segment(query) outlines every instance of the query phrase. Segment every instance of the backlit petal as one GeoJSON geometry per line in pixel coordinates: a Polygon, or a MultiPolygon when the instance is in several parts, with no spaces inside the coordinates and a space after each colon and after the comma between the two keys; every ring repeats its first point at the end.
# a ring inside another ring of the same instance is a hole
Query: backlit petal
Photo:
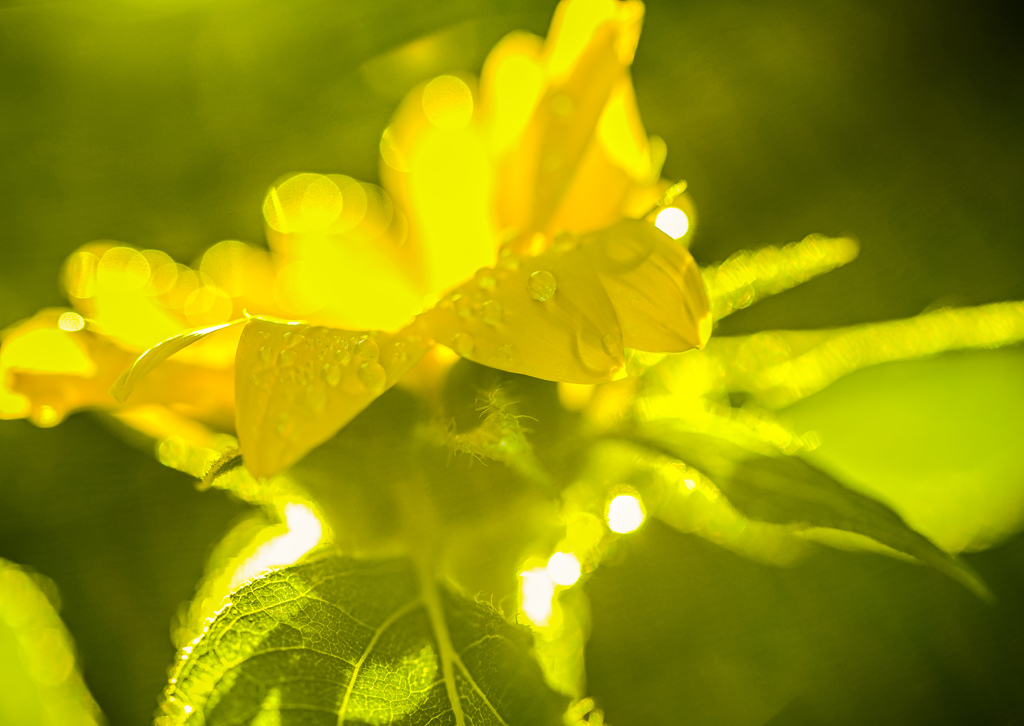
{"type": "Polygon", "coordinates": [[[498,267],[481,269],[474,279],[456,288],[433,309],[423,314],[418,322],[428,334],[463,357],[491,367],[544,379],[576,383],[593,383],[615,379],[623,364],[622,333],[614,309],[587,257],[576,248],[565,251],[552,250],[534,257],[506,256],[498,267]]]}
{"type": "MultiPolygon", "coordinates": [[[[104,337],[88,329],[65,331],[58,328],[59,310],[46,310],[6,334],[4,344],[0,351],[0,418],[28,418],[38,425],[49,426],[58,423],[75,410],[87,408],[110,409],[117,405],[109,390],[119,375],[132,364],[136,354],[124,350],[104,337]]],[[[230,425],[233,402],[230,369],[200,366],[172,359],[159,366],[137,384],[131,400],[136,405],[155,403],[168,405],[195,418],[222,426],[230,425]]]]}
{"type": "MultiPolygon", "coordinates": [[[[543,51],[548,85],[519,141],[499,166],[498,200],[509,198],[518,201],[516,196],[525,193],[533,196],[525,205],[513,203],[499,207],[503,225],[522,231],[558,231],[553,224],[559,208],[582,164],[614,92],[627,78],[627,69],[632,60],[643,12],[643,4],[611,0],[572,0],[559,6],[543,51]]],[[[621,190],[612,190],[613,197],[621,197],[621,190]]]]}
{"type": "Polygon", "coordinates": [[[412,234],[408,243],[420,260],[427,292],[439,294],[464,280],[480,267],[494,263],[497,249],[496,221],[492,209],[494,178],[490,155],[480,121],[473,80],[455,76],[441,76],[412,90],[401,105],[386,132],[381,175],[386,186],[395,196],[397,204],[408,215],[412,234]]]}
{"type": "Polygon", "coordinates": [[[679,352],[704,345],[710,333],[711,321],[708,301],[697,265],[687,250],[653,225],[641,220],[622,220],[609,228],[583,237],[579,249],[585,253],[599,276],[611,300],[623,329],[623,344],[628,347],[651,352],[679,352]]]}
{"type": "Polygon", "coordinates": [[[294,463],[310,450],[327,440],[393,384],[424,355],[430,345],[418,335],[410,332],[390,334],[371,331],[354,331],[253,319],[243,329],[236,360],[237,435],[247,468],[256,476],[271,476],[294,463]]]}
{"type": "Polygon", "coordinates": [[[403,214],[396,210],[390,196],[380,188],[340,175],[303,174],[292,174],[278,181],[268,192],[264,204],[268,240],[275,253],[275,271],[269,285],[278,315],[345,327],[397,329],[419,312],[424,292],[417,276],[418,261],[407,243],[407,223],[403,214]]]}

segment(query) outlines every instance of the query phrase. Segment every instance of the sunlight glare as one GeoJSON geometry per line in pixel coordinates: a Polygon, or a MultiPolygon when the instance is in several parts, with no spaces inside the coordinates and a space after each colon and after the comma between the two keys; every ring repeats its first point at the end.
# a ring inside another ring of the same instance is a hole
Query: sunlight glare
{"type": "Polygon", "coordinates": [[[318,517],[307,505],[292,502],[284,506],[284,517],[288,532],[271,539],[260,547],[238,567],[232,576],[230,591],[271,568],[293,564],[318,544],[323,537],[323,527],[318,517]]]}
{"type": "Polygon", "coordinates": [[[683,210],[677,207],[667,207],[659,212],[656,218],[655,226],[673,239],[678,239],[686,235],[689,228],[689,221],[687,216],[683,210]]]}
{"type": "Polygon", "coordinates": [[[579,579],[582,573],[580,562],[574,554],[565,552],[556,552],[550,558],[547,564],[546,571],[550,579],[557,585],[568,587],[576,583],[579,579]]]}
{"type": "Polygon", "coordinates": [[[623,494],[613,498],[608,506],[607,519],[609,528],[616,533],[626,533],[634,531],[640,527],[645,520],[646,516],[642,503],[638,497],[630,494],[623,494]]]}
{"type": "Polygon", "coordinates": [[[522,581],[521,588],[522,610],[533,624],[539,626],[547,626],[553,611],[553,601],[555,589],[555,583],[548,572],[547,568],[534,568],[519,573],[522,581]]]}

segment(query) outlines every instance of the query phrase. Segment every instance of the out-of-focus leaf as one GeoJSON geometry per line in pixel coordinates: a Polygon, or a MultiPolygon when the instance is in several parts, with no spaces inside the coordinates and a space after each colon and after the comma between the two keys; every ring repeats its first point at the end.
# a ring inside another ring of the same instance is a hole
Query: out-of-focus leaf
{"type": "Polygon", "coordinates": [[[796,456],[770,456],[746,450],[727,441],[706,435],[687,432],[681,435],[660,434],[655,445],[662,451],[679,459],[710,477],[721,491],[741,513],[759,521],[808,527],[825,527],[864,535],[898,551],[908,554],[957,580],[984,599],[989,597],[988,590],[972,570],[913,529],[891,508],[875,499],[850,489],[825,471],[796,456]]]}
{"type": "Polygon", "coordinates": [[[43,588],[51,583],[0,559],[0,723],[24,726],[94,726],[104,721],[75,666],[75,656],[70,637],[43,588]]]}
{"type": "Polygon", "coordinates": [[[795,430],[815,430],[822,443],[809,457],[829,469],[859,491],[886,502],[911,525],[950,552],[990,547],[1021,528],[1024,518],[1024,418],[1013,413],[1024,409],[1024,350],[1011,350],[948,354],[928,360],[888,364],[860,371],[786,410],[784,418],[795,430]]]}
{"type": "Polygon", "coordinates": [[[530,633],[509,624],[493,609],[450,592],[403,560],[357,560],[325,554],[304,564],[278,570],[237,590],[203,635],[186,648],[165,694],[160,725],[189,723],[228,724],[266,722],[297,724],[479,724],[539,726],[559,723],[568,701],[548,688],[530,651],[530,633]]]}

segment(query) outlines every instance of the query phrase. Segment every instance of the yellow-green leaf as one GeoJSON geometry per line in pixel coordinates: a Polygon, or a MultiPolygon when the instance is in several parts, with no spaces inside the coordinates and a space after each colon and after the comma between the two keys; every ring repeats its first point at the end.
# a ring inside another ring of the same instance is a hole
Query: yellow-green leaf
{"type": "Polygon", "coordinates": [[[420,575],[408,560],[358,560],[323,554],[309,562],[272,572],[235,592],[204,633],[184,649],[162,703],[158,725],[284,723],[296,725],[331,724],[493,726],[557,726],[569,701],[548,688],[530,651],[533,640],[527,630],[512,625],[490,607],[455,594],[420,575]]]}

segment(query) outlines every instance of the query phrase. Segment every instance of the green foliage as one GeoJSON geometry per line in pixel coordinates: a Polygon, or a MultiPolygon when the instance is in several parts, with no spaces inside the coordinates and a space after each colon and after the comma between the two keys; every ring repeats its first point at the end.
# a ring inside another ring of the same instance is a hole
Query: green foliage
{"type": "MultiPolygon", "coordinates": [[[[318,560],[275,572],[238,589],[205,638],[246,603],[256,624],[256,588],[310,577],[316,567],[363,568],[372,611],[403,592],[415,603],[420,585],[407,560],[379,560],[406,531],[396,516],[396,487],[426,481],[449,545],[437,574],[471,596],[491,592],[504,620],[514,619],[520,556],[544,557],[593,525],[604,536],[586,555],[584,583],[558,593],[552,630],[535,634],[534,652],[551,687],[584,699],[572,712],[597,724],[595,701],[613,724],[1016,723],[1020,718],[1021,568],[1020,350],[891,363],[853,374],[783,412],[777,433],[817,432],[820,447],[792,459],[748,426],[762,415],[744,396],[715,393],[715,434],[744,427],[749,439],[704,440],[677,431],[655,454],[598,440],[590,423],[558,406],[554,387],[521,380],[494,406],[476,367],[456,366],[438,403],[396,391],[379,400],[301,465],[286,492],[312,491],[337,525],[333,541],[347,551],[369,541],[372,559],[318,560]],[[933,571],[882,557],[833,552],[807,543],[824,525],[865,532],[963,578],[965,570],[942,553],[998,547],[965,557],[999,597],[991,608],[933,571]],[[640,492],[654,521],[635,535],[610,536],[602,528],[607,493],[621,484],[640,492]],[[770,569],[762,561],[801,567],[770,569]]],[[[1019,173],[1021,157],[1019,67],[987,6],[772,2],[758,6],[730,1],[651,5],[635,73],[644,119],[672,150],[665,173],[688,177],[702,217],[694,253],[702,264],[725,260],[741,247],[780,243],[813,230],[859,235],[863,252],[856,265],[726,319],[712,342],[781,325],[808,328],[914,315],[934,304],[976,304],[1021,297],[1019,173]]],[[[0,268],[0,324],[59,301],[53,274],[71,248],[100,236],[163,249],[186,261],[216,238],[261,239],[257,203],[270,180],[290,169],[337,170],[372,179],[380,131],[404,90],[433,73],[478,66],[487,48],[512,27],[544,30],[550,2],[314,3],[307,7],[181,2],[95,4],[27,3],[0,11],[0,94],[12,112],[0,122],[10,172],[3,183],[9,210],[0,268]],[[423,39],[447,38],[420,71],[407,63],[423,39]]],[[[105,435],[103,418],[77,417],[53,432],[15,423],[0,425],[0,554],[45,572],[58,583],[86,682],[112,725],[146,723],[172,656],[167,624],[179,632],[192,595],[215,610],[228,589],[222,580],[195,594],[201,571],[232,572],[240,550],[213,551],[244,506],[216,491],[198,494],[188,480],[105,435]]],[[[491,623],[524,653],[530,646],[490,608],[438,584],[451,623],[491,623]]],[[[362,677],[403,678],[410,692],[431,654],[414,647],[392,649],[389,669],[368,657],[362,677]]],[[[270,503],[233,531],[249,545],[283,532],[280,512],[270,503]]],[[[258,504],[268,499],[251,477],[237,490],[225,480],[246,475],[228,453],[208,478],[258,504]]],[[[251,722],[265,726],[293,692],[285,685],[256,699],[251,722]]],[[[224,707],[258,686],[222,662],[224,707]]],[[[233,631],[241,650],[262,648],[257,634],[233,631]]],[[[199,681],[202,639],[185,663],[199,681]]],[[[277,621],[267,637],[303,636],[277,621]]],[[[24,676],[5,648],[2,667],[24,676]]],[[[296,658],[306,668],[318,657],[312,648],[296,658]]],[[[418,642],[437,644],[429,625],[418,642]]],[[[285,651],[268,660],[286,667],[285,651]]]]}
{"type": "Polygon", "coordinates": [[[530,652],[531,638],[527,629],[510,625],[496,610],[435,585],[429,573],[418,573],[408,560],[369,561],[322,555],[301,564],[264,575],[234,592],[200,637],[185,648],[168,689],[158,723],[251,724],[480,724],[536,726],[559,724],[567,699],[548,689],[530,652]]]}

